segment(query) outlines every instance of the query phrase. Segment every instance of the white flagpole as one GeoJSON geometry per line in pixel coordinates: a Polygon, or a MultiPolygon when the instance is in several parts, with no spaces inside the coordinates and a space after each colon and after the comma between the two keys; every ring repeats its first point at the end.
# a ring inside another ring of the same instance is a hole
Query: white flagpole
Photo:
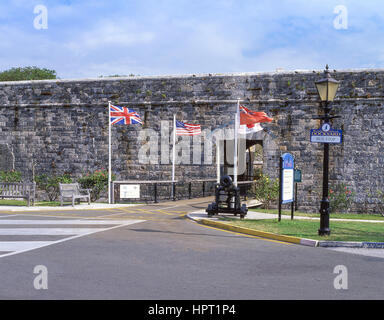
{"type": "Polygon", "coordinates": [[[237,164],[238,160],[238,139],[239,119],[239,109],[240,99],[238,99],[237,104],[236,112],[235,117],[235,121],[234,140],[234,171],[233,169],[234,175],[234,185],[236,188],[238,184],[237,182],[238,168],[237,164]]]}
{"type": "MultiPolygon", "coordinates": [[[[175,151],[176,133],[176,114],[174,114],[173,121],[173,146],[172,163],[172,183],[176,182],[175,181],[175,151]]],[[[173,186],[172,188],[172,197],[173,195],[173,186]]]]}
{"type": "Polygon", "coordinates": [[[219,185],[220,181],[220,139],[219,141],[217,136],[216,139],[216,156],[217,172],[217,182],[219,185]]]}
{"type": "Polygon", "coordinates": [[[111,182],[111,154],[112,150],[111,145],[111,122],[110,109],[111,103],[109,100],[108,106],[108,110],[109,128],[109,140],[108,147],[109,153],[108,172],[108,203],[111,204],[111,192],[110,188],[111,182]]]}

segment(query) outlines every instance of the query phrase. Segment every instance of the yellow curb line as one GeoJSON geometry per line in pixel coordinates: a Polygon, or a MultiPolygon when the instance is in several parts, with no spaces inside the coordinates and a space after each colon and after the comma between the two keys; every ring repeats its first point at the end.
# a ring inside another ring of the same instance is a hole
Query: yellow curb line
{"type": "Polygon", "coordinates": [[[215,227],[226,230],[260,237],[270,239],[297,244],[303,244],[301,238],[289,236],[275,234],[273,233],[256,230],[243,227],[235,226],[224,223],[219,222],[206,219],[202,219],[198,221],[198,222],[202,224],[215,227]]]}
{"type": "Polygon", "coordinates": [[[200,223],[203,226],[201,227],[208,228],[214,230],[218,230],[223,232],[227,232],[231,234],[239,235],[245,237],[247,237],[255,239],[259,239],[265,241],[271,242],[278,243],[286,245],[293,245],[293,244],[281,241],[270,239],[265,238],[257,236],[249,235],[244,233],[240,233],[222,229],[223,228],[212,227],[207,225],[203,225],[200,223]]]}
{"type": "Polygon", "coordinates": [[[142,213],[147,214],[157,214],[149,210],[145,209],[135,208],[137,209],[127,208],[120,208],[121,211],[123,211],[127,214],[138,214],[142,213]]]}

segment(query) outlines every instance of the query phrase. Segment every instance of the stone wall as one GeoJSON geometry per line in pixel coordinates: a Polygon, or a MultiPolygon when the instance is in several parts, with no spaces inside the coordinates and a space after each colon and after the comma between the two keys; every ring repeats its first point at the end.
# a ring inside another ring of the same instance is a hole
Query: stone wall
{"type": "MultiPolygon", "coordinates": [[[[26,180],[31,179],[33,174],[56,174],[69,173],[76,177],[85,172],[108,167],[108,101],[121,105],[130,106],[145,119],[144,129],[152,129],[158,133],[158,141],[152,142],[158,146],[158,152],[171,151],[168,145],[171,135],[165,126],[161,135],[161,119],[171,126],[174,112],[179,120],[201,124],[203,129],[215,129],[231,121],[238,97],[243,100],[243,104],[254,110],[264,111],[275,119],[272,123],[264,124],[264,131],[254,134],[253,138],[263,142],[263,170],[272,177],[277,177],[279,156],[285,152],[290,152],[296,157],[296,166],[302,170],[303,182],[298,186],[300,210],[318,210],[322,179],[322,144],[309,143],[309,130],[320,127],[320,121],[311,119],[323,111],[319,104],[314,82],[323,77],[322,71],[298,71],[294,72],[199,75],[159,77],[141,77],[77,80],[55,80],[0,83],[0,170],[19,169],[26,180]]],[[[332,71],[332,76],[341,82],[336,101],[332,104],[334,113],[343,117],[333,120],[333,127],[343,130],[343,144],[330,147],[330,182],[344,182],[356,192],[353,210],[374,209],[377,201],[376,191],[384,188],[383,126],[384,70],[332,71]]],[[[141,126],[113,126],[113,170],[118,179],[164,180],[172,178],[170,161],[156,164],[139,163],[138,156],[145,141],[138,141],[141,126]]],[[[215,178],[215,160],[213,156],[213,163],[183,164],[177,167],[176,179],[215,178]]]]}

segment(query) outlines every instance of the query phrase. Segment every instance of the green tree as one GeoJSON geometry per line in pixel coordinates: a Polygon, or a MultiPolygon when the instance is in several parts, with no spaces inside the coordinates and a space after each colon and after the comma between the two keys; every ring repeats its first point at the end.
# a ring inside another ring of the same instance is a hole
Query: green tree
{"type": "Polygon", "coordinates": [[[35,67],[21,67],[13,68],[0,72],[0,81],[12,81],[33,80],[57,79],[56,71],[44,68],[40,68],[33,66],[35,67]]]}

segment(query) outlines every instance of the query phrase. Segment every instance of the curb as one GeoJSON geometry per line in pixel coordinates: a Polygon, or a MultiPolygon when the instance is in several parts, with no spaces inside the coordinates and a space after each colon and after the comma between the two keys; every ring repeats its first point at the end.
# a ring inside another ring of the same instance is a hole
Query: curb
{"type": "Polygon", "coordinates": [[[319,241],[318,246],[321,247],[335,248],[340,247],[355,248],[376,249],[384,249],[384,242],[352,242],[332,241],[319,241]]]}
{"type": "Polygon", "coordinates": [[[317,240],[281,235],[263,231],[236,226],[204,218],[195,218],[189,214],[187,214],[186,217],[198,223],[214,227],[225,230],[259,237],[291,243],[314,247],[335,248],[339,247],[350,248],[380,249],[384,249],[384,242],[359,242],[337,241],[329,241],[317,240]]]}
{"type": "Polygon", "coordinates": [[[243,227],[235,226],[207,219],[196,219],[187,214],[187,217],[192,220],[197,222],[197,223],[206,225],[218,228],[229,231],[250,235],[280,241],[297,244],[314,247],[318,246],[318,241],[316,240],[295,237],[276,234],[247,228],[243,227]]]}

